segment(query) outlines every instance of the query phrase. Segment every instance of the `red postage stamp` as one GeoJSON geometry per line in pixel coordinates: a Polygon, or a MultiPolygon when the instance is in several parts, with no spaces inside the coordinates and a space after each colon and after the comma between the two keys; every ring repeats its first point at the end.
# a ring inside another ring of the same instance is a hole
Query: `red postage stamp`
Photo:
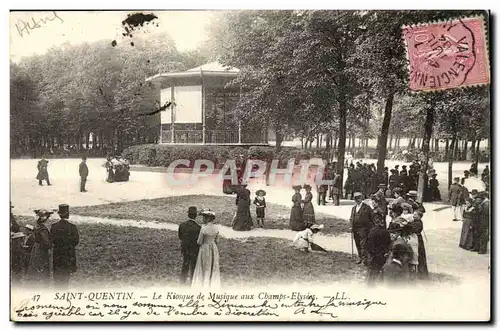
{"type": "Polygon", "coordinates": [[[432,91],[486,84],[490,83],[490,72],[487,43],[485,35],[485,23],[483,17],[472,17],[474,18],[457,19],[444,22],[424,24],[416,26],[403,26],[403,35],[407,47],[410,75],[410,90],[415,91],[432,91]]]}

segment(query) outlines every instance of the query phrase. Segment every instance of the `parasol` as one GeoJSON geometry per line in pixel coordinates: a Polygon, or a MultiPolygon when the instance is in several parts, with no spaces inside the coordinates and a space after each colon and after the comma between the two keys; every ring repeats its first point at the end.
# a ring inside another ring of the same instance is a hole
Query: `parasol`
{"type": "Polygon", "coordinates": [[[311,249],[315,251],[327,252],[327,250],[316,244],[311,242],[310,245],[311,249]]]}

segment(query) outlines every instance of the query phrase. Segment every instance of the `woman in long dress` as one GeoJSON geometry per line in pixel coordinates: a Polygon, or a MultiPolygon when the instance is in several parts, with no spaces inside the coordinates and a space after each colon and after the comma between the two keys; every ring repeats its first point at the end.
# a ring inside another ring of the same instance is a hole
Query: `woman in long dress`
{"type": "Polygon", "coordinates": [[[429,275],[426,256],[426,251],[422,235],[423,228],[423,224],[422,220],[423,214],[421,210],[416,210],[413,215],[413,219],[408,225],[413,233],[417,235],[418,243],[418,275],[420,279],[428,279],[429,275]]]}
{"type": "Polygon", "coordinates": [[[246,185],[242,185],[238,187],[236,201],[237,209],[236,214],[233,220],[232,228],[236,231],[247,231],[251,230],[253,223],[251,217],[250,208],[251,204],[250,195],[250,190],[246,189],[246,185]]]}
{"type": "Polygon", "coordinates": [[[217,226],[213,223],[215,219],[215,214],[210,211],[203,211],[199,214],[203,216],[203,225],[200,231],[197,242],[200,246],[195,269],[194,271],[192,283],[192,288],[220,288],[220,266],[219,261],[218,238],[219,231],[217,226]]]}
{"type": "Polygon", "coordinates": [[[301,188],[301,185],[293,186],[295,192],[291,199],[293,204],[291,209],[290,220],[290,227],[292,231],[303,231],[306,227],[303,219],[302,202],[302,197],[300,193],[301,188]]]}
{"type": "Polygon", "coordinates": [[[314,208],[312,202],[313,196],[311,190],[312,189],[310,185],[307,184],[303,186],[306,191],[306,193],[303,202],[302,200],[303,206],[303,221],[305,222],[306,226],[315,223],[315,217],[314,208]]]}
{"type": "Polygon", "coordinates": [[[466,206],[463,212],[463,221],[460,240],[459,243],[459,247],[468,250],[473,250],[473,228],[478,219],[478,211],[477,207],[469,197],[466,201],[466,206]]]}
{"type": "Polygon", "coordinates": [[[50,216],[49,211],[41,210],[37,212],[38,217],[34,231],[34,244],[31,253],[28,272],[30,280],[48,285],[50,281],[50,273],[49,252],[52,247],[52,244],[50,236],[50,232],[48,228],[45,224],[50,216]]]}

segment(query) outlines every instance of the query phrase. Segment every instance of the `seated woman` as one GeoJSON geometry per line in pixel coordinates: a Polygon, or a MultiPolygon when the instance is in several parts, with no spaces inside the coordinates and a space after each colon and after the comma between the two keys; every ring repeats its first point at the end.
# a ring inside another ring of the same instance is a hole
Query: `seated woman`
{"type": "Polygon", "coordinates": [[[295,248],[305,252],[308,252],[312,250],[311,245],[312,243],[313,245],[313,235],[317,233],[323,229],[325,225],[314,225],[310,224],[305,230],[301,231],[300,231],[296,234],[292,244],[295,248]]]}

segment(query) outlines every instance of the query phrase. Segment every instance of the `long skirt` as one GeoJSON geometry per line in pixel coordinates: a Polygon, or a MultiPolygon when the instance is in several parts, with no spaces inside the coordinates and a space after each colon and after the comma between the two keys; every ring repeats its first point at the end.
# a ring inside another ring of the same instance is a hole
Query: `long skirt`
{"type": "Polygon", "coordinates": [[[247,204],[243,206],[238,205],[237,211],[233,219],[232,226],[233,230],[238,231],[248,231],[252,229],[253,223],[251,216],[250,210],[250,206],[247,204]]]}
{"type": "Polygon", "coordinates": [[[462,226],[461,235],[459,243],[459,247],[460,247],[467,250],[472,250],[473,248],[473,220],[469,218],[464,218],[462,226]]]}
{"type": "Polygon", "coordinates": [[[417,269],[418,273],[418,277],[421,279],[426,279],[430,276],[429,275],[426,256],[426,251],[422,235],[419,233],[418,235],[417,233],[418,241],[418,265],[417,269]]]}
{"type": "Polygon", "coordinates": [[[220,288],[221,283],[220,276],[219,253],[217,245],[213,242],[211,243],[206,243],[201,246],[198,255],[196,265],[193,276],[192,283],[192,288],[220,288]]]}
{"type": "Polygon", "coordinates": [[[303,211],[303,220],[305,224],[314,224],[315,222],[315,217],[314,208],[311,202],[308,202],[304,204],[303,211]]]}
{"type": "Polygon", "coordinates": [[[40,247],[42,246],[38,243],[35,243],[31,252],[31,253],[27,276],[29,280],[34,282],[49,283],[50,281],[50,258],[49,249],[40,247]]]}
{"type": "Polygon", "coordinates": [[[296,231],[301,231],[305,229],[305,224],[303,220],[303,215],[302,208],[297,206],[293,206],[291,210],[290,219],[290,226],[291,230],[296,231]]]}

